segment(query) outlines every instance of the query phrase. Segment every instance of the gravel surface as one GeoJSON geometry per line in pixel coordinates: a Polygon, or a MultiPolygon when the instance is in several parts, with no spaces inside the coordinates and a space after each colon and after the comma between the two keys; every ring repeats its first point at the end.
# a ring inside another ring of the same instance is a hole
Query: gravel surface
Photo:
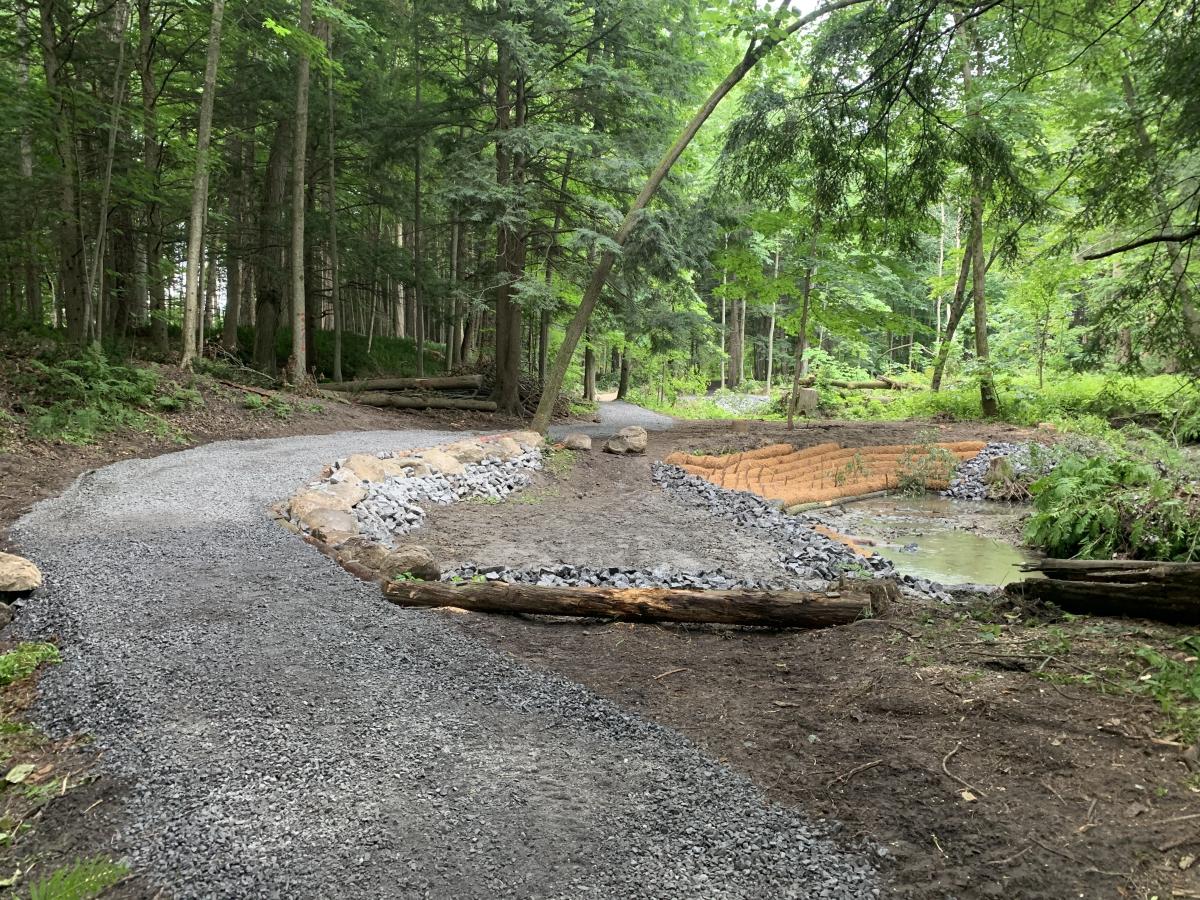
{"type": "Polygon", "coordinates": [[[583,424],[552,426],[549,431],[552,438],[558,439],[566,434],[576,432],[586,434],[594,438],[612,436],[621,428],[633,425],[640,426],[649,431],[663,431],[671,429],[675,424],[675,419],[628,402],[615,400],[599,402],[598,414],[600,419],[600,424],[583,424]]]}
{"type": "Polygon", "coordinates": [[[380,432],[215,444],[155,458],[118,463],[84,476],[61,497],[40,504],[16,526],[17,543],[45,570],[48,586],[22,608],[16,626],[26,636],[57,636],[66,661],[45,673],[37,714],[52,732],[84,731],[94,736],[104,770],[134,785],[122,804],[123,832],[109,852],[128,855],[138,869],[176,897],[864,898],[881,894],[869,849],[854,849],[796,812],[771,806],[748,780],[715,762],[673,731],[644,721],[556,676],[536,672],[462,634],[442,613],[400,609],[272,522],[265,511],[338,456],[401,446],[427,446],[462,436],[430,432],[380,432]]]}

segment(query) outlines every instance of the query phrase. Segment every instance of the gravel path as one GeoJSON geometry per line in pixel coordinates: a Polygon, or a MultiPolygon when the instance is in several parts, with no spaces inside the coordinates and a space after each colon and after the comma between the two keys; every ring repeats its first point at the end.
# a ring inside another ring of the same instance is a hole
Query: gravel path
{"type": "Polygon", "coordinates": [[[46,672],[38,713],[52,731],[88,731],[104,751],[101,766],[134,785],[122,805],[123,828],[115,848],[174,897],[871,898],[881,890],[869,860],[790,811],[771,806],[748,781],[708,758],[678,734],[635,717],[561,678],[536,672],[462,634],[442,613],[399,609],[269,520],[265,510],[332,459],[353,452],[433,444],[453,436],[432,432],[381,432],[214,444],[156,458],[122,462],[86,475],[61,497],[40,504],[17,525],[15,538],[45,570],[48,584],[17,618],[22,634],[60,637],[66,662],[46,672]]]}
{"type": "Polygon", "coordinates": [[[664,431],[673,428],[677,421],[673,418],[624,401],[600,401],[598,411],[600,424],[586,424],[567,426],[553,426],[550,430],[551,436],[560,437],[566,433],[577,432],[587,434],[593,437],[607,437],[616,433],[620,428],[633,425],[640,426],[649,431],[664,431]]]}

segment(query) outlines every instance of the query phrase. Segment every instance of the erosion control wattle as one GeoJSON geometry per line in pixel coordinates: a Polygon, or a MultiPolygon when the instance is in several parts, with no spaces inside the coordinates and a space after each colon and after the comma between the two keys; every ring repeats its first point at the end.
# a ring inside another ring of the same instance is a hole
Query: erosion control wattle
{"type": "Polygon", "coordinates": [[[775,444],[749,451],[718,456],[698,456],[675,452],[664,461],[723,488],[751,492],[771,501],[778,501],[790,512],[854,497],[916,485],[929,490],[945,490],[959,463],[972,459],[987,445],[982,440],[927,444],[867,446],[847,448],[835,443],[824,443],[798,451],[792,444],[775,444]]]}

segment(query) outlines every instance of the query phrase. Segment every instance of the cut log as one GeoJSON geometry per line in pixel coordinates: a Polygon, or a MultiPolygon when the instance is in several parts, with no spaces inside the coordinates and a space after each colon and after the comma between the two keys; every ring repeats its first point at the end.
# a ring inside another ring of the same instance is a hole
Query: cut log
{"type": "Polygon", "coordinates": [[[1200,563],[1187,563],[1129,560],[1111,560],[1045,559],[1023,564],[1020,570],[1042,572],[1048,579],[1125,583],[1153,582],[1162,583],[1188,583],[1200,589],[1200,563]]]}
{"type": "Polygon", "coordinates": [[[817,628],[848,624],[861,618],[882,615],[897,589],[891,580],[857,580],[826,592],[777,591],[743,589],[726,591],[658,588],[550,587],[493,582],[456,585],[446,582],[391,582],[384,585],[384,594],[398,605],[428,607],[455,607],[484,612],[609,618],[638,621],[663,621],[801,628],[817,628]]]}
{"type": "Polygon", "coordinates": [[[321,388],[332,391],[347,392],[405,390],[435,390],[479,389],[483,382],[483,376],[478,374],[424,377],[398,377],[371,379],[347,382],[337,382],[321,384],[321,388]]]}
{"type": "Polygon", "coordinates": [[[498,408],[493,400],[458,397],[449,397],[434,395],[405,394],[382,392],[364,392],[355,396],[355,400],[362,404],[375,406],[408,409],[441,409],[474,410],[493,412],[498,408]]]}
{"type": "MultiPolygon", "coordinates": [[[[852,390],[883,389],[892,389],[896,390],[915,389],[917,386],[898,381],[890,378],[881,377],[877,379],[857,381],[833,380],[819,382],[823,385],[852,390]]],[[[799,380],[798,385],[802,387],[810,387],[817,383],[817,379],[811,375],[799,380]]]]}
{"type": "Polygon", "coordinates": [[[1200,621],[1200,564],[1143,561],[1099,560],[1044,560],[1023,566],[1025,571],[1038,571],[1048,576],[1011,583],[1006,589],[1008,593],[1041,602],[1052,603],[1069,612],[1080,614],[1144,618],[1167,622],[1192,623],[1200,621]]]}

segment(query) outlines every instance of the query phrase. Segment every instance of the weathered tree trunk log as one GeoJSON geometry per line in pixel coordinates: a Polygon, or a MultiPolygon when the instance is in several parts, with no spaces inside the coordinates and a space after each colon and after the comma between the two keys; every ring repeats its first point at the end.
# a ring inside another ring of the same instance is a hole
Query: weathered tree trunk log
{"type": "MultiPolygon", "coordinates": [[[[835,380],[822,382],[822,384],[834,387],[857,390],[876,389],[893,389],[897,390],[910,389],[915,389],[915,386],[881,376],[879,379],[858,381],[851,381],[835,380]]],[[[799,379],[796,383],[801,387],[810,387],[817,382],[813,375],[799,379]]]]}
{"type": "Polygon", "coordinates": [[[372,406],[411,409],[443,409],[474,410],[494,412],[497,408],[495,400],[472,398],[439,396],[435,395],[411,395],[382,392],[365,392],[355,396],[355,400],[359,403],[372,406]]]}
{"type": "Polygon", "coordinates": [[[384,585],[385,596],[399,605],[429,607],[452,606],[476,611],[512,614],[527,613],[551,615],[611,618],[640,621],[665,621],[806,628],[817,628],[848,624],[861,618],[881,615],[897,589],[890,580],[858,580],[827,592],[744,590],[727,591],[654,588],[546,587],[494,582],[455,585],[444,582],[391,582],[384,585]]]}
{"type": "Polygon", "coordinates": [[[327,390],[355,392],[363,391],[414,390],[434,390],[479,389],[483,382],[483,375],[456,375],[452,376],[408,377],[381,378],[346,382],[325,383],[319,386],[327,390]]]}
{"type": "Polygon", "coordinates": [[[1049,577],[1012,583],[1006,589],[1010,594],[1057,605],[1070,613],[1145,618],[1169,622],[1200,622],[1200,564],[1145,561],[1090,560],[1044,560],[1022,567],[1027,571],[1039,571],[1049,577]]]}

